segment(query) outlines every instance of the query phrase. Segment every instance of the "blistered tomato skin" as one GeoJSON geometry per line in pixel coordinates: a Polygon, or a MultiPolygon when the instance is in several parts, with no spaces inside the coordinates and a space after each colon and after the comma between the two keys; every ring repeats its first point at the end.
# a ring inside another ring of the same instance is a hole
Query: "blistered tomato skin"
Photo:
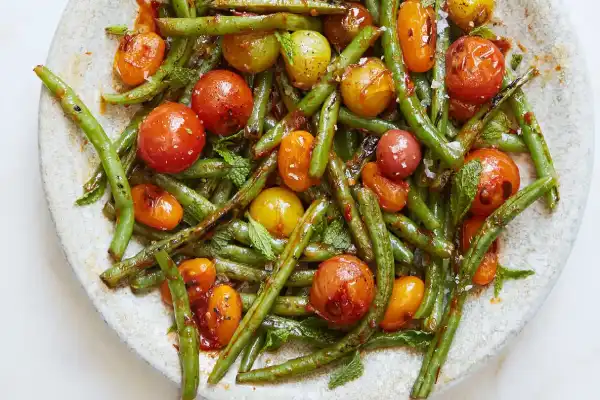
{"type": "Polygon", "coordinates": [[[300,200],[294,192],[286,188],[280,187],[274,187],[262,191],[253,201],[250,206],[249,210],[251,217],[261,224],[273,235],[277,237],[289,237],[291,233],[304,213],[304,209],[300,200]]]}
{"type": "MultiPolygon", "coordinates": [[[[302,30],[292,33],[290,37],[293,48],[293,56],[291,62],[283,53],[286,69],[291,79],[294,86],[304,90],[309,90],[319,79],[325,73],[331,59],[331,49],[328,41],[323,35],[315,31],[302,30]]],[[[282,54],[284,50],[282,47],[282,54]]]]}
{"type": "Polygon", "coordinates": [[[255,74],[263,71],[273,66],[279,56],[280,48],[278,41],[273,32],[252,32],[234,35],[224,35],[222,44],[223,50],[223,55],[229,64],[241,72],[255,74]]]}
{"type": "Polygon", "coordinates": [[[122,38],[115,56],[114,67],[123,82],[127,85],[136,86],[142,83],[156,72],[160,66],[163,60],[165,51],[165,42],[160,36],[153,32],[147,32],[134,35],[127,35],[122,38]]]}
{"type": "Polygon", "coordinates": [[[373,25],[373,20],[371,14],[362,4],[353,2],[346,3],[347,9],[347,13],[340,15],[331,15],[326,17],[324,21],[324,33],[328,40],[339,50],[347,46],[364,27],[373,25]]]}
{"type": "Polygon", "coordinates": [[[500,90],[505,70],[505,59],[499,48],[492,41],[474,36],[463,36],[454,42],[446,52],[446,84],[450,97],[472,104],[482,104],[494,97],[500,90]]]}
{"type": "Polygon", "coordinates": [[[210,334],[216,341],[220,347],[226,347],[238,326],[242,316],[242,302],[240,296],[236,290],[228,285],[218,285],[212,289],[209,297],[205,317],[205,322],[210,334]]]}
{"type": "Polygon", "coordinates": [[[474,215],[483,216],[488,216],[499,207],[510,197],[518,192],[520,185],[520,176],[518,167],[509,155],[495,149],[480,149],[469,153],[465,159],[465,163],[475,159],[480,161],[482,166],[482,170],[478,186],[478,190],[470,210],[474,215]]]}
{"type": "Polygon", "coordinates": [[[420,145],[414,136],[409,132],[401,130],[390,130],[383,135],[379,141],[376,152],[378,165],[383,174],[389,178],[395,180],[405,179],[415,171],[419,164],[422,157],[420,145]]]}
{"type": "Polygon", "coordinates": [[[160,173],[178,173],[192,165],[198,158],[205,144],[205,135],[204,128],[197,116],[191,109],[181,104],[168,102],[156,107],[141,123],[138,135],[138,156],[151,168],[160,173]]]}
{"type": "Polygon", "coordinates": [[[435,15],[433,7],[424,7],[420,1],[404,1],[400,6],[398,14],[398,18],[397,29],[404,60],[407,67],[411,72],[425,72],[430,70],[434,65],[437,31],[437,19],[435,15]]]}
{"type": "Polygon", "coordinates": [[[395,181],[383,176],[376,162],[370,162],[365,165],[361,173],[362,181],[364,185],[374,191],[378,198],[379,204],[384,211],[393,212],[400,212],[406,205],[409,188],[408,184],[402,181],[395,181]]]}
{"type": "Polygon", "coordinates": [[[448,11],[450,19],[464,31],[468,32],[475,28],[484,24],[490,20],[492,16],[495,4],[495,0],[448,0],[448,11]]]}
{"type": "Polygon", "coordinates": [[[135,220],[145,225],[161,230],[170,230],[175,228],[179,223],[183,216],[183,209],[177,200],[170,194],[157,186],[149,184],[142,184],[134,186],[131,190],[134,207],[134,212],[135,220]]]}
{"type": "Polygon", "coordinates": [[[424,283],[420,278],[412,276],[405,276],[399,278],[394,281],[391,298],[389,302],[383,319],[380,323],[381,328],[386,331],[395,331],[399,329],[410,320],[419,307],[423,298],[425,287],[424,283]]]}
{"type": "Polygon", "coordinates": [[[213,70],[203,75],[196,84],[193,91],[191,107],[209,132],[222,136],[227,136],[235,133],[245,126],[253,108],[253,99],[252,92],[244,79],[236,73],[226,70],[213,70]]]}
{"type": "Polygon", "coordinates": [[[454,120],[459,123],[465,123],[474,116],[479,108],[479,105],[475,104],[468,103],[454,98],[449,99],[449,116],[454,120]]]}
{"type": "Polygon", "coordinates": [[[309,177],[308,173],[313,146],[314,138],[311,134],[305,131],[293,131],[283,138],[281,142],[278,157],[278,168],[280,176],[287,187],[296,192],[303,192],[320,181],[320,180],[309,177]]]}
{"type": "Polygon", "coordinates": [[[374,117],[383,112],[394,98],[394,85],[391,73],[379,58],[365,58],[360,61],[360,63],[350,66],[345,72],[342,78],[341,87],[341,92],[344,104],[353,112],[358,115],[365,117],[374,117]]]}
{"type": "Polygon", "coordinates": [[[320,264],[312,284],[310,295],[310,304],[317,314],[326,320],[338,326],[346,326],[358,321],[366,314],[374,298],[375,288],[373,275],[368,266],[361,260],[354,256],[348,255],[341,255],[329,259],[320,264]]]}
{"type": "MultiPolygon", "coordinates": [[[[486,253],[476,272],[473,277],[473,283],[484,286],[492,282],[496,275],[498,264],[498,250],[497,241],[495,240],[486,253]]],[[[463,224],[462,229],[462,237],[461,244],[463,252],[468,251],[474,236],[485,222],[485,218],[476,216],[466,220],[463,224]]]]}
{"type": "Polygon", "coordinates": [[[191,286],[198,286],[202,291],[207,292],[214,285],[216,278],[216,269],[214,264],[210,259],[204,258],[196,258],[184,261],[178,266],[178,268],[185,283],[191,286]]]}

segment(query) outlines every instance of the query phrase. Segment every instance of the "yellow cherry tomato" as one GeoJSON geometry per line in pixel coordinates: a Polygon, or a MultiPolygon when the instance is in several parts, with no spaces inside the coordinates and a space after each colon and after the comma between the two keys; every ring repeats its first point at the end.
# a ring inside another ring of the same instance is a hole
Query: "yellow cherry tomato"
{"type": "Polygon", "coordinates": [[[484,24],[491,19],[495,5],[495,0],[448,0],[448,12],[451,20],[462,29],[468,32],[475,28],[484,24]]]}
{"type": "Polygon", "coordinates": [[[280,46],[278,41],[273,32],[252,32],[234,35],[225,35],[222,42],[223,54],[228,63],[241,72],[254,74],[265,70],[271,67],[276,61],[279,55],[280,46]]]}
{"type": "Polygon", "coordinates": [[[290,42],[291,54],[286,54],[286,49],[282,48],[286,69],[292,80],[294,86],[304,90],[310,89],[326,71],[328,65],[331,59],[331,49],[328,41],[323,35],[315,31],[301,30],[295,32],[290,35],[290,42]]]}
{"type": "Polygon", "coordinates": [[[278,237],[288,237],[291,233],[304,213],[304,209],[302,203],[294,192],[286,188],[280,187],[274,187],[263,191],[253,201],[250,206],[250,213],[251,217],[264,226],[272,234],[278,237]]]}
{"type": "Polygon", "coordinates": [[[381,328],[387,331],[393,331],[397,330],[410,320],[419,307],[423,298],[425,289],[424,283],[420,278],[412,276],[404,276],[395,280],[391,297],[383,319],[380,324],[381,328]]]}

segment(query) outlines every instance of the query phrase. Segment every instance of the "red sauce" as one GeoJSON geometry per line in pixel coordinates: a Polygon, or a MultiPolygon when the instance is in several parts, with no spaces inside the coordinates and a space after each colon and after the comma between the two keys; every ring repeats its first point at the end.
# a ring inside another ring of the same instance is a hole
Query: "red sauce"
{"type": "Polygon", "coordinates": [[[218,350],[222,347],[209,328],[208,328],[205,317],[207,311],[208,297],[208,292],[205,296],[198,298],[191,306],[199,333],[199,345],[201,350],[206,351],[218,350]]]}

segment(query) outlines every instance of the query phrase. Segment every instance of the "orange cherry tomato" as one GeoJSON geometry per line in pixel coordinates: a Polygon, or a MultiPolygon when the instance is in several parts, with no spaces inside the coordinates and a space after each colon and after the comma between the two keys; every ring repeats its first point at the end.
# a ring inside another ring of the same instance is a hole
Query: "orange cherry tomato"
{"type": "Polygon", "coordinates": [[[164,303],[169,306],[173,305],[172,297],[170,291],[167,280],[164,280],[160,286],[160,290],[161,298],[164,303]]]}
{"type": "Polygon", "coordinates": [[[299,192],[303,192],[320,181],[320,180],[309,177],[308,173],[314,139],[312,135],[305,131],[293,131],[283,138],[281,142],[278,157],[278,167],[279,173],[285,185],[294,191],[299,192]]]}
{"type": "Polygon", "coordinates": [[[135,220],[141,223],[156,229],[165,230],[170,230],[175,228],[180,222],[183,216],[183,209],[179,202],[170,194],[157,186],[150,184],[141,184],[133,187],[131,190],[134,207],[135,220]]]}
{"type": "Polygon", "coordinates": [[[374,278],[370,269],[363,261],[352,255],[339,255],[331,258],[320,264],[313,281],[310,293],[310,305],[323,318],[336,325],[349,325],[361,319],[367,312],[373,300],[375,292],[374,278]]]}
{"type": "Polygon", "coordinates": [[[134,35],[125,35],[121,40],[114,61],[114,68],[124,83],[131,86],[136,86],[142,83],[156,72],[160,66],[163,60],[165,51],[165,42],[160,36],[153,32],[147,32],[134,35]]]}
{"type": "Polygon", "coordinates": [[[193,91],[191,106],[209,132],[222,136],[227,136],[235,133],[246,125],[253,108],[253,97],[252,92],[245,80],[239,74],[226,70],[213,70],[203,75],[196,84],[193,91]]]}
{"type": "Polygon", "coordinates": [[[454,42],[446,52],[446,84],[450,97],[472,104],[482,104],[489,100],[499,92],[501,87],[505,70],[505,61],[504,56],[498,47],[489,40],[474,36],[463,36],[454,42]]]}
{"type": "Polygon", "coordinates": [[[392,212],[397,212],[403,209],[406,204],[409,187],[404,181],[394,181],[383,176],[377,163],[373,162],[369,162],[364,167],[361,173],[362,181],[364,185],[374,191],[378,198],[379,204],[385,211],[392,212]]]}
{"type": "Polygon", "coordinates": [[[371,14],[362,4],[353,2],[346,3],[347,9],[345,14],[326,16],[324,22],[324,33],[328,40],[339,50],[347,46],[364,27],[373,25],[373,20],[371,14]]]}
{"type": "Polygon", "coordinates": [[[155,20],[158,16],[157,8],[158,6],[158,2],[149,2],[141,0],[138,0],[138,13],[134,24],[136,32],[140,33],[151,32],[155,32],[156,30],[155,20]]]}
{"type": "MultiPolygon", "coordinates": [[[[486,253],[476,272],[473,277],[473,283],[480,285],[486,285],[493,281],[495,277],[498,265],[498,256],[497,241],[494,241],[486,253]]],[[[466,252],[470,246],[473,238],[485,222],[485,218],[476,216],[464,221],[462,228],[462,237],[461,244],[463,252],[466,252]]]]}
{"type": "Polygon", "coordinates": [[[420,278],[413,276],[404,276],[395,280],[394,283],[391,298],[389,302],[383,319],[380,323],[381,328],[387,331],[394,331],[399,329],[407,322],[411,320],[413,315],[418,309],[424,296],[425,287],[424,283],[420,278]]]}
{"type": "Polygon", "coordinates": [[[198,158],[205,144],[205,136],[204,127],[194,112],[183,104],[167,102],[154,109],[144,120],[140,126],[138,136],[138,156],[151,168],[160,173],[178,173],[192,165],[198,158]]]}
{"type": "Polygon", "coordinates": [[[510,197],[518,192],[520,185],[520,176],[518,167],[509,155],[495,149],[479,149],[469,153],[465,159],[465,163],[475,159],[480,161],[482,165],[482,170],[478,186],[478,190],[470,210],[473,214],[481,216],[488,216],[505,202],[510,197]]]}
{"type": "Polygon", "coordinates": [[[214,285],[216,278],[216,269],[214,263],[210,260],[206,258],[196,258],[184,261],[178,266],[178,268],[186,285],[192,285],[197,286],[205,292],[208,292],[210,288],[214,285]]]}
{"type": "Polygon", "coordinates": [[[435,15],[433,7],[424,7],[420,1],[404,1],[399,7],[397,29],[404,60],[408,69],[413,72],[425,72],[429,70],[433,67],[435,55],[437,31],[437,19],[435,15]]]}
{"type": "Polygon", "coordinates": [[[478,110],[479,106],[475,104],[468,103],[454,98],[450,98],[449,103],[449,116],[457,122],[460,123],[464,123],[473,117],[478,110]]]}
{"type": "Polygon", "coordinates": [[[209,330],[211,335],[218,343],[222,347],[228,344],[238,326],[242,316],[242,304],[241,297],[235,289],[227,285],[218,285],[212,289],[209,297],[205,316],[206,326],[209,330]]]}

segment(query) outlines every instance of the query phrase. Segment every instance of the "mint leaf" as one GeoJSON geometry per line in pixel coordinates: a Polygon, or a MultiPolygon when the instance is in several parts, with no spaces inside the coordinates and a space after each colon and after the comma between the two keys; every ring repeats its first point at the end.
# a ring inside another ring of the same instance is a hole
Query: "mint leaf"
{"type": "Polygon", "coordinates": [[[509,269],[499,265],[497,271],[494,284],[494,296],[498,297],[505,281],[510,279],[514,280],[518,280],[526,278],[536,273],[532,270],[519,270],[509,269]]]}
{"type": "Polygon", "coordinates": [[[267,332],[265,342],[260,352],[269,351],[276,351],[284,344],[289,340],[290,334],[289,330],[283,329],[268,329],[267,332]]]}
{"type": "Polygon", "coordinates": [[[295,52],[295,45],[293,41],[289,32],[275,32],[275,35],[279,43],[280,43],[283,56],[285,58],[289,65],[293,65],[293,63],[295,52]]]}
{"type": "Polygon", "coordinates": [[[339,218],[332,221],[326,228],[324,232],[322,241],[326,244],[331,245],[337,249],[342,250],[346,250],[351,244],[351,237],[346,226],[344,222],[341,218],[339,218]]]}
{"type": "Polygon", "coordinates": [[[271,246],[271,237],[269,233],[265,227],[261,224],[256,221],[248,214],[247,216],[249,221],[249,236],[253,247],[257,250],[267,259],[273,262],[276,258],[271,246]]]}
{"type": "Polygon", "coordinates": [[[513,71],[517,69],[522,62],[523,60],[523,54],[518,53],[514,53],[516,54],[513,54],[510,62],[511,68],[513,71]]]}
{"type": "Polygon", "coordinates": [[[493,141],[502,139],[502,134],[509,132],[512,124],[508,116],[500,110],[484,128],[481,135],[481,139],[488,141],[493,141]]]}
{"type": "Polygon", "coordinates": [[[450,209],[453,225],[457,226],[464,217],[469,209],[476,195],[482,168],[480,161],[475,159],[463,165],[463,166],[458,173],[454,175],[450,198],[450,209]]]}
{"type": "Polygon", "coordinates": [[[233,239],[233,235],[229,229],[229,225],[222,226],[216,228],[211,238],[211,245],[217,252],[230,243],[233,239]]]}
{"type": "Polygon", "coordinates": [[[496,40],[499,38],[498,37],[491,28],[486,25],[483,25],[476,28],[475,28],[469,32],[469,36],[477,36],[490,40],[496,40]]]}
{"type": "Polygon", "coordinates": [[[214,149],[224,160],[226,162],[232,167],[230,171],[227,176],[237,187],[241,187],[245,183],[247,178],[251,171],[251,164],[249,160],[234,153],[228,149],[223,147],[224,146],[216,145],[214,149]]]}
{"type": "Polygon", "coordinates": [[[358,378],[364,373],[364,366],[360,357],[360,353],[357,349],[353,354],[342,361],[342,365],[336,370],[332,374],[329,381],[328,386],[329,389],[334,389],[358,378]]]}

